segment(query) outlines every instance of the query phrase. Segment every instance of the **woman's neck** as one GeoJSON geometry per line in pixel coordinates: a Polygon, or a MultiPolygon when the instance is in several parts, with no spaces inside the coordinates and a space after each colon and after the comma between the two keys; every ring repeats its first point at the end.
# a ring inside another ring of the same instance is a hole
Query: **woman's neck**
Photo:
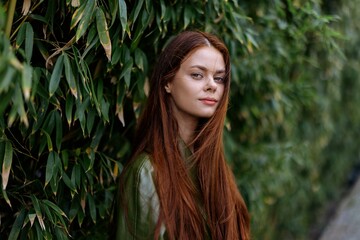
{"type": "Polygon", "coordinates": [[[191,144],[194,138],[194,133],[196,128],[198,124],[198,119],[193,117],[187,117],[177,115],[176,117],[179,129],[179,133],[180,137],[188,147],[192,150],[193,146],[191,144]]]}

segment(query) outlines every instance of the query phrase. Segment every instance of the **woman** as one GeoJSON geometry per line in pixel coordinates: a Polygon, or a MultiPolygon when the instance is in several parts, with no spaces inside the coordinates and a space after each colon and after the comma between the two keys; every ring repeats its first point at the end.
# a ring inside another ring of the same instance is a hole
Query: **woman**
{"type": "Polygon", "coordinates": [[[232,173],[225,161],[222,140],[223,126],[228,104],[230,77],[230,65],[228,49],[216,36],[201,32],[186,31],[178,35],[172,40],[161,54],[150,81],[150,91],[146,106],[138,124],[138,128],[135,140],[133,157],[122,173],[120,184],[120,196],[116,239],[223,239],[230,240],[250,238],[248,211],[235,183],[232,173]]]}

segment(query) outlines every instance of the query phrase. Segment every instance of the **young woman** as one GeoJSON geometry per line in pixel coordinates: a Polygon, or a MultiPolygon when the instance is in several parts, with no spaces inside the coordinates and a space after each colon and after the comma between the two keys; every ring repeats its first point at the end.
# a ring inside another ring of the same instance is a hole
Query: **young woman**
{"type": "Polygon", "coordinates": [[[146,106],[139,120],[133,156],[121,175],[119,203],[117,212],[118,220],[116,225],[117,239],[187,239],[192,240],[207,239],[225,240],[250,239],[249,216],[245,203],[238,190],[232,173],[225,161],[222,139],[223,128],[228,102],[230,79],[230,64],[228,51],[224,44],[215,36],[203,32],[187,31],[178,35],[172,40],[161,54],[150,81],[150,91],[146,106]]]}

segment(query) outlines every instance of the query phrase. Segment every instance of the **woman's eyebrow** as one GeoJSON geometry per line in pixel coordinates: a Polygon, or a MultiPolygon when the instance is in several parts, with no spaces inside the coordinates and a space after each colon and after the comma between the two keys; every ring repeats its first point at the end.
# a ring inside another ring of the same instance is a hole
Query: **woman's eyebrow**
{"type": "MultiPolygon", "coordinates": [[[[189,68],[197,68],[201,70],[205,71],[209,70],[204,66],[200,65],[193,65],[189,68]]],[[[222,70],[218,70],[214,73],[218,74],[225,73],[225,69],[220,69],[222,70]]]]}

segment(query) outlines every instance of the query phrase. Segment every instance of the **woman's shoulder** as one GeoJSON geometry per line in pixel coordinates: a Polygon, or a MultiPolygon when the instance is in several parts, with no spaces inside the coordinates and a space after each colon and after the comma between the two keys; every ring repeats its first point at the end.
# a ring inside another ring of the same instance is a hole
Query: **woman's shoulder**
{"type": "Polygon", "coordinates": [[[135,182],[138,187],[139,183],[141,185],[147,182],[153,182],[154,170],[153,166],[151,162],[151,156],[149,153],[143,152],[133,158],[125,168],[124,171],[124,176],[125,180],[129,181],[131,179],[135,182]]]}
{"type": "Polygon", "coordinates": [[[148,171],[152,171],[153,169],[153,167],[151,161],[151,157],[149,153],[145,152],[143,152],[136,156],[131,161],[128,165],[127,167],[128,169],[126,170],[130,170],[131,169],[132,171],[136,170],[140,172],[141,171],[145,170],[148,171]]]}
{"type": "Polygon", "coordinates": [[[151,155],[147,153],[141,153],[133,159],[129,164],[124,170],[124,185],[125,191],[135,191],[137,196],[142,199],[147,199],[150,201],[154,201],[152,199],[157,197],[155,193],[156,193],[156,189],[154,181],[154,170],[153,166],[151,162],[151,155]]]}

